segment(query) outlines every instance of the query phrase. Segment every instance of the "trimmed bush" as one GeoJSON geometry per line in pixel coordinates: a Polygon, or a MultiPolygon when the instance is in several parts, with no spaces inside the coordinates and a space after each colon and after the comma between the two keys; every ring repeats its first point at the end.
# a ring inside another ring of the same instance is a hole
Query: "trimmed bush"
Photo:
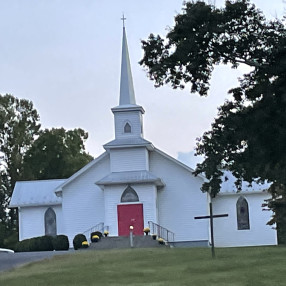
{"type": "Polygon", "coordinates": [[[78,248],[82,248],[82,242],[87,241],[86,236],[83,234],[78,234],[74,237],[73,241],[73,245],[75,250],[80,249],[78,248]]]}
{"type": "Polygon", "coordinates": [[[63,235],[57,235],[57,236],[53,238],[53,246],[54,250],[68,250],[69,248],[69,241],[67,236],[63,235]]]}
{"type": "Polygon", "coordinates": [[[18,241],[20,242],[16,243],[14,251],[17,252],[26,252],[30,251],[30,239],[25,239],[27,240],[18,241]]]}
{"type": "Polygon", "coordinates": [[[40,237],[36,237],[29,239],[24,240],[17,243],[14,250],[16,252],[45,251],[50,251],[54,250],[53,245],[53,237],[49,236],[42,236],[40,237]]]}

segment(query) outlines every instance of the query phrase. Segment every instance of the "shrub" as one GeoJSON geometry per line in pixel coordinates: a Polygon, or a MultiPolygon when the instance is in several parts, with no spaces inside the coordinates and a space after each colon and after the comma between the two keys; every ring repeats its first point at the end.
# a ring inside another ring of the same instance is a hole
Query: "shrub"
{"type": "Polygon", "coordinates": [[[14,250],[17,252],[21,252],[38,251],[52,251],[53,249],[53,245],[52,240],[54,239],[50,236],[42,236],[40,237],[36,237],[29,239],[24,240],[17,243],[14,250]]]}
{"type": "Polygon", "coordinates": [[[17,252],[26,252],[30,251],[30,239],[25,239],[27,240],[18,241],[20,242],[16,243],[14,251],[17,252]]]}
{"type": "Polygon", "coordinates": [[[13,233],[9,235],[11,236],[8,236],[8,237],[4,239],[4,248],[10,249],[14,250],[16,245],[18,241],[18,233],[16,232],[13,233]]]}
{"type": "Polygon", "coordinates": [[[92,239],[92,237],[96,235],[99,237],[100,240],[103,235],[102,236],[102,232],[98,231],[94,231],[96,232],[92,232],[90,236],[91,241],[92,239]]]}
{"type": "Polygon", "coordinates": [[[69,241],[67,236],[63,235],[57,235],[57,236],[53,238],[53,246],[54,250],[68,250],[69,248],[69,241]]]}
{"type": "Polygon", "coordinates": [[[82,243],[83,241],[87,241],[86,236],[83,234],[78,234],[74,237],[73,241],[73,245],[75,250],[76,250],[82,247],[82,243]]]}

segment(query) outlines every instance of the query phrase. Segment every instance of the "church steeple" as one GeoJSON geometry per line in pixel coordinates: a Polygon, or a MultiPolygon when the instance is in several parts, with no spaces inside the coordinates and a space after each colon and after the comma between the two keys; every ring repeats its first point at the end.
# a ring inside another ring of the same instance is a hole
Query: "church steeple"
{"type": "MultiPolygon", "coordinates": [[[[123,26],[122,53],[121,67],[120,90],[119,105],[111,109],[114,115],[115,135],[115,139],[112,141],[104,145],[104,148],[108,150],[114,148],[121,148],[142,147],[151,146],[151,143],[143,138],[143,121],[142,116],[145,112],[142,106],[136,104],[134,89],[129,57],[126,35],[124,24],[123,26]]],[[[125,20],[124,15],[122,20],[125,20]]]]}
{"type": "Polygon", "coordinates": [[[122,50],[122,54],[121,69],[120,90],[120,97],[119,104],[120,106],[125,105],[136,105],[134,89],[129,57],[128,47],[127,42],[126,33],[124,23],[125,19],[123,15],[123,29],[122,50]]]}

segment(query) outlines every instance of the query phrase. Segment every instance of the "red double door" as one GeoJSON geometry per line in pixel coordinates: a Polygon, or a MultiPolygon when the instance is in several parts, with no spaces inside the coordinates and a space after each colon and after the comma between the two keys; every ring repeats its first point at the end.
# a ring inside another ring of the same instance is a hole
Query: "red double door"
{"type": "Polygon", "coordinates": [[[143,221],[143,204],[128,204],[126,205],[118,205],[117,207],[118,219],[118,235],[121,236],[125,236],[129,235],[130,231],[130,226],[133,226],[133,234],[136,235],[143,235],[144,222],[143,221]]]}

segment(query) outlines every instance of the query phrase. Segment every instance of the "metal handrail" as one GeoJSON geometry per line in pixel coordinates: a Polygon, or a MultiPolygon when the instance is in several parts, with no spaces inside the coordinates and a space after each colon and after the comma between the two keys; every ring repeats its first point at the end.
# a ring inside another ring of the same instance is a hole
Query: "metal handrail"
{"type": "Polygon", "coordinates": [[[104,226],[104,224],[105,223],[101,222],[85,231],[83,233],[86,237],[88,242],[92,241],[91,240],[90,236],[92,232],[99,231],[103,233],[105,231],[103,230],[108,230],[109,228],[108,226],[104,226]]]}
{"type": "Polygon", "coordinates": [[[158,224],[151,221],[148,221],[148,223],[150,230],[151,234],[156,234],[157,236],[158,237],[163,238],[166,242],[170,242],[170,243],[174,242],[175,235],[174,232],[171,231],[163,227],[158,224]]]}

